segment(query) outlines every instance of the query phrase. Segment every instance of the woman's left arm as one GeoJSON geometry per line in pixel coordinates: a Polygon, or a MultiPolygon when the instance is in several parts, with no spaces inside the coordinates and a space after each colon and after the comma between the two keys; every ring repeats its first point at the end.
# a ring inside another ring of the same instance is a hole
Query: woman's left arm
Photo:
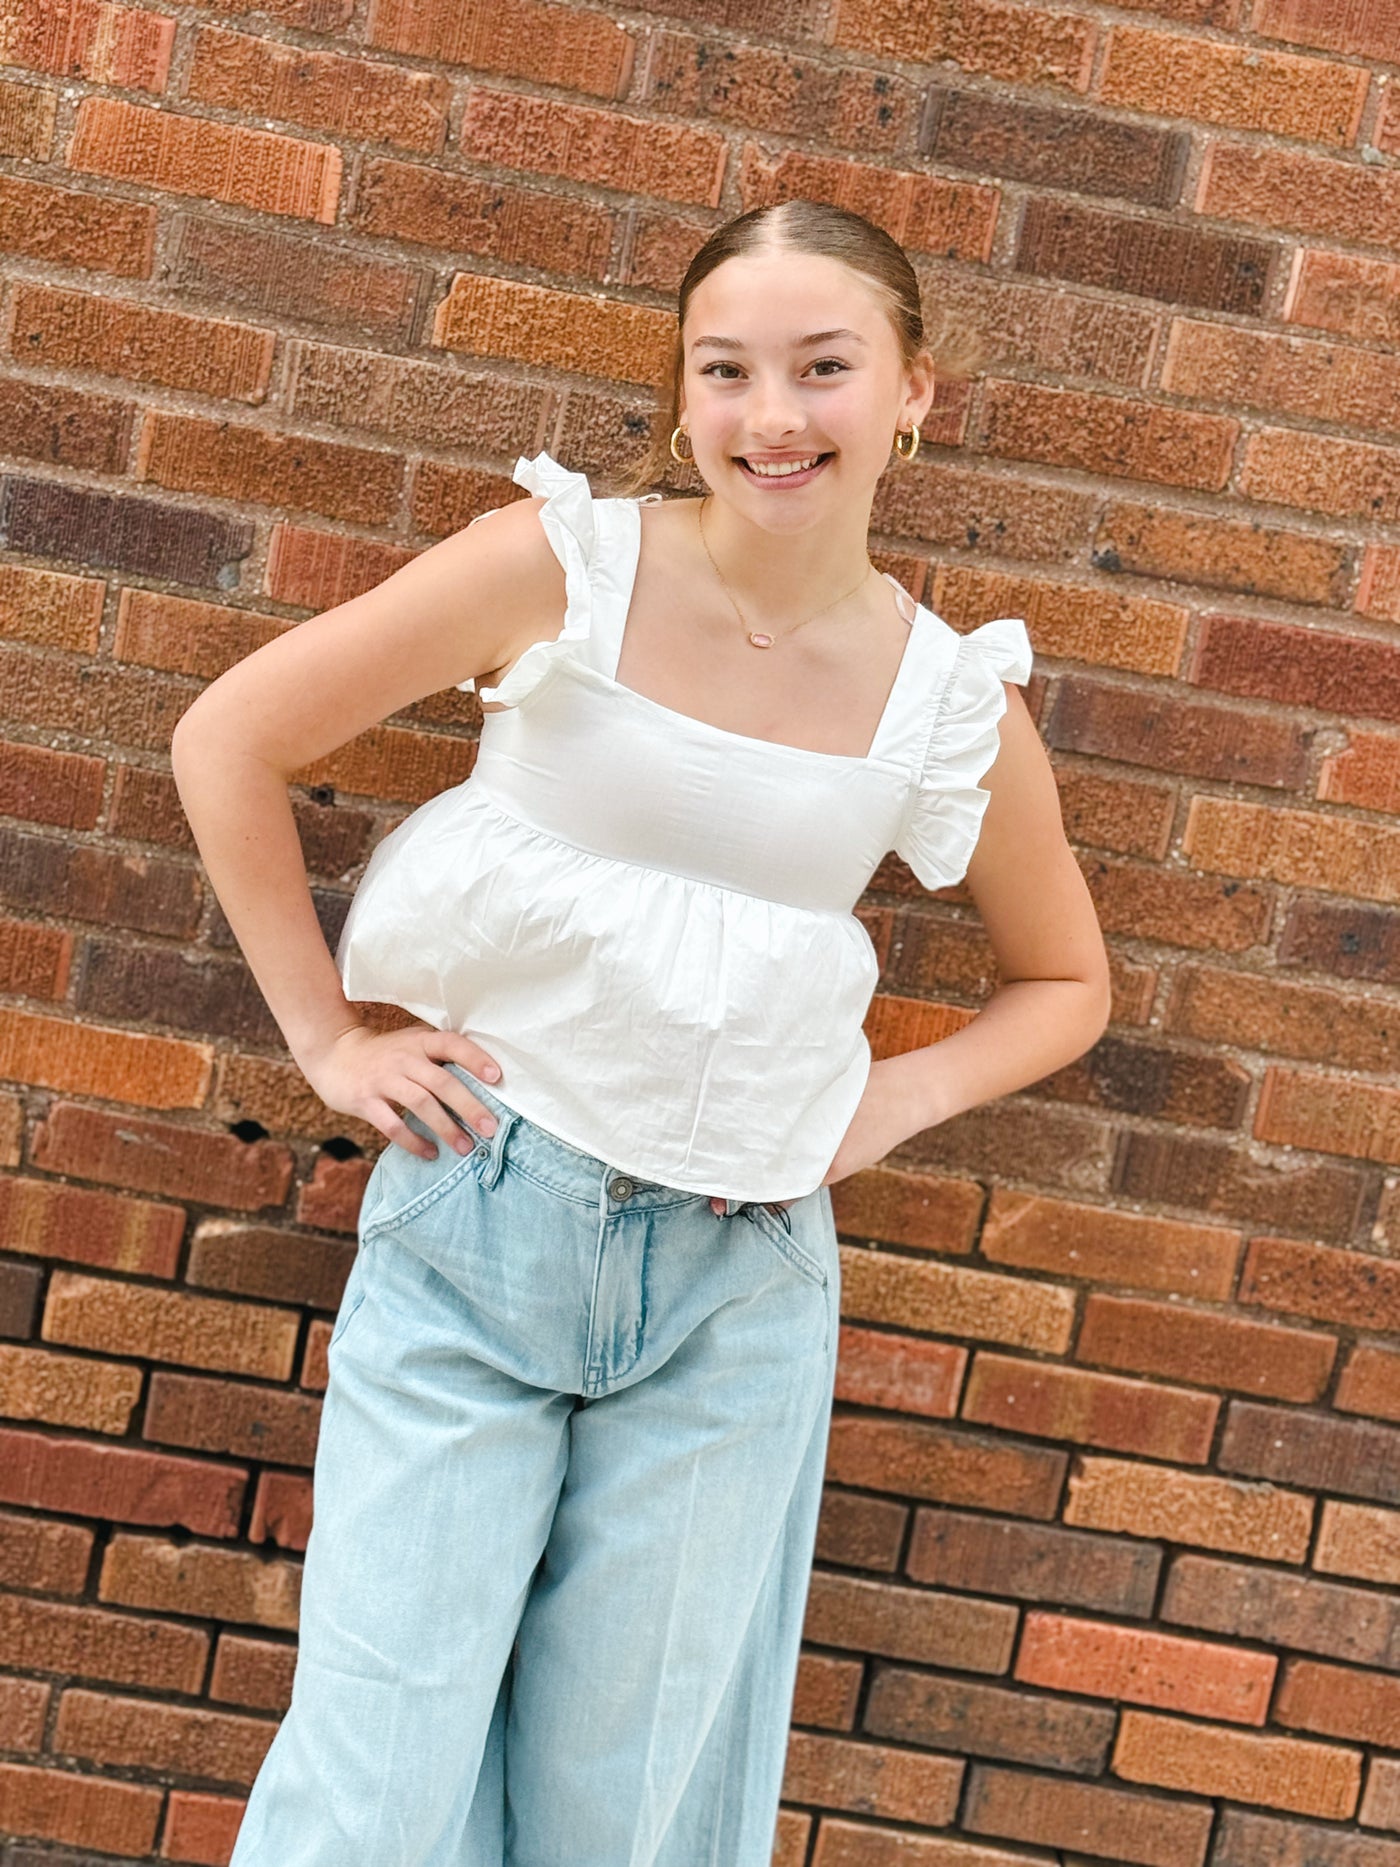
{"type": "Polygon", "coordinates": [[[958,1031],[935,1043],[886,1060],[906,1097],[909,1135],[1031,1084],[1085,1054],[1105,1031],[1111,1014],[1111,979],[1107,952],[1088,886],[1064,832],[1056,776],[1020,689],[1006,682],[1007,710],[999,725],[999,751],[979,784],[989,793],[980,833],[965,875],[997,962],[998,985],[976,1016],[958,1031]]]}

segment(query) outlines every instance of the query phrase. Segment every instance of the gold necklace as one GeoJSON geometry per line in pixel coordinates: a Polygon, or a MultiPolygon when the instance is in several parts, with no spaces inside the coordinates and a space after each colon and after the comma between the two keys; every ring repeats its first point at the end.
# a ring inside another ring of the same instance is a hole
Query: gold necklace
{"type": "MultiPolygon", "coordinates": [[[[735,597],[714,560],[703,532],[703,506],[706,500],[702,497],[697,514],[697,523],[702,544],[719,580],[735,609],[748,640],[755,648],[766,649],[772,646],[775,639],[771,633],[751,630],[735,597]]],[[[839,597],[784,633],[785,639],[812,620],[856,593],[868,579],[875,567],[867,558],[867,565],[861,579],[843,597],[839,597]]]]}

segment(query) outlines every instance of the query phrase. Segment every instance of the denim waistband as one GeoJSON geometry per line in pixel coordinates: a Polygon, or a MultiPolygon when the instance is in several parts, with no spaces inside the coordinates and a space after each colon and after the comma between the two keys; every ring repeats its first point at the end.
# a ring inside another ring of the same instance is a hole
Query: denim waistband
{"type": "MultiPolygon", "coordinates": [[[[498,1126],[493,1136],[477,1135],[478,1145],[488,1151],[481,1172],[485,1184],[494,1184],[506,1162],[557,1195],[588,1205],[617,1209],[665,1209],[696,1201],[706,1196],[643,1179],[560,1138],[509,1106],[469,1069],[451,1060],[442,1065],[456,1075],[496,1118],[498,1126]]],[[[726,1216],[746,1208],[747,1202],[726,1199],[726,1216]]]]}

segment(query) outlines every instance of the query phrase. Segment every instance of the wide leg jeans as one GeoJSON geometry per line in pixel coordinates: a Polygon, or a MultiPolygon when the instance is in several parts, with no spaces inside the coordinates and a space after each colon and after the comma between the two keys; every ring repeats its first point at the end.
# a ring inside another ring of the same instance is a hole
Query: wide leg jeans
{"type": "Polygon", "coordinates": [[[826,1455],[839,1317],[839,1262],[829,1189],[822,1187],[784,1209],[729,1201],[721,1218],[705,1196],[639,1180],[549,1134],[452,1063],[499,1123],[465,1158],[440,1145],[432,1162],[387,1145],[365,1191],[355,1258],[330,1340],[291,1701],[252,1788],[230,1867],[770,1867],[826,1455]]]}

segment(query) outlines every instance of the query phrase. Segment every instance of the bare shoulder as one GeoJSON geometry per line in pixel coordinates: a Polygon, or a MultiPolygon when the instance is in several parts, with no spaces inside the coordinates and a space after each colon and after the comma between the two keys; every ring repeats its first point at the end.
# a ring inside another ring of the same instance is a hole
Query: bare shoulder
{"type": "Polygon", "coordinates": [[[196,714],[203,728],[236,732],[247,749],[282,771],[300,768],[429,694],[487,675],[513,660],[531,641],[559,633],[565,609],[565,577],[538,517],[543,497],[531,494],[490,512],[422,551],[374,587],[289,629],[228,669],[199,696],[180,723],[196,714]]]}

